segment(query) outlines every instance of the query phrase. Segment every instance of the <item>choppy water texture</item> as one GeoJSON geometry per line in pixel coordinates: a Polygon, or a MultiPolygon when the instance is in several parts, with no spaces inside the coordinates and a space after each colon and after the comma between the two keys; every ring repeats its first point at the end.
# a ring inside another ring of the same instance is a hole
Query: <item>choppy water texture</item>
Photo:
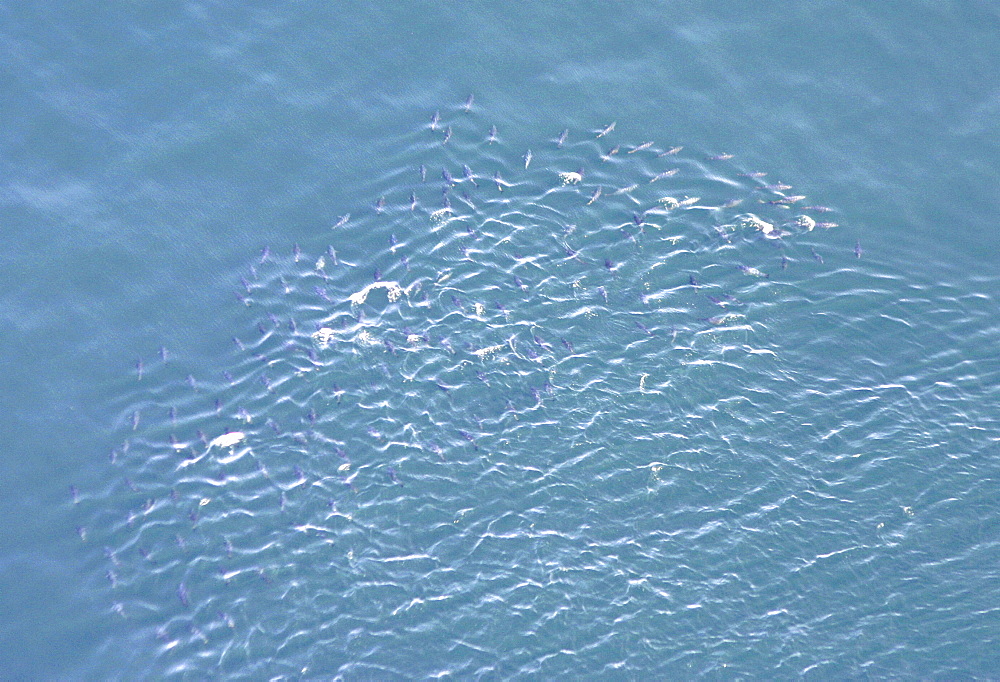
{"type": "MultiPolygon", "coordinates": [[[[141,360],[120,386],[118,446],[110,457],[120,476],[105,489],[79,491],[80,535],[106,552],[108,606],[143,635],[140,660],[155,651],[156,669],[210,676],[223,673],[383,676],[635,674],[672,670],[698,674],[749,673],[771,663],[782,674],[862,675],[904,670],[914,647],[942,660],[982,645],[939,629],[914,641],[901,630],[900,614],[917,615],[933,586],[924,577],[938,563],[974,573],[985,559],[967,545],[984,532],[983,520],[960,510],[990,505],[988,486],[974,481],[996,425],[969,409],[990,399],[961,369],[990,356],[996,334],[987,300],[939,285],[916,284],[866,255],[858,233],[808,188],[792,188],[734,156],[677,140],[649,145],[595,127],[535,139],[531,154],[503,143],[502,122],[475,104],[447,108],[393,142],[400,156],[369,198],[306,243],[265,250],[248,266],[233,300],[239,322],[232,346],[211,374],[198,374],[167,349],[141,360]],[[884,370],[896,358],[923,355],[913,318],[938,319],[952,337],[947,351],[921,359],[920,376],[900,377],[884,370]],[[949,489],[962,476],[970,481],[960,502],[949,489]],[[953,434],[947,446],[927,436],[938,430],[953,434]]],[[[983,595],[953,583],[948,601],[981,610],[983,595]]]]}
{"type": "Polygon", "coordinates": [[[0,677],[14,679],[484,679],[993,678],[1000,667],[998,323],[995,243],[1000,222],[998,116],[1000,16],[987,4],[815,2],[801,7],[685,2],[617,6],[427,4],[385,11],[363,5],[210,6],[195,2],[172,8],[0,7],[4,126],[0,126],[4,365],[0,509],[7,534],[0,562],[0,677]]]}

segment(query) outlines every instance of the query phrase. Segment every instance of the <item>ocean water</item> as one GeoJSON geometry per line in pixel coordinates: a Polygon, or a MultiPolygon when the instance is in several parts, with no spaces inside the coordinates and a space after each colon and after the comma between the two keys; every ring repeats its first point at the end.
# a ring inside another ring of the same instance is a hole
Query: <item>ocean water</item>
{"type": "Polygon", "coordinates": [[[1000,668],[1000,612],[998,220],[1000,216],[1000,12],[989,3],[683,3],[518,5],[425,3],[411,8],[301,2],[270,5],[0,6],[2,263],[3,427],[0,677],[7,679],[793,678],[995,679],[1000,668]]]}

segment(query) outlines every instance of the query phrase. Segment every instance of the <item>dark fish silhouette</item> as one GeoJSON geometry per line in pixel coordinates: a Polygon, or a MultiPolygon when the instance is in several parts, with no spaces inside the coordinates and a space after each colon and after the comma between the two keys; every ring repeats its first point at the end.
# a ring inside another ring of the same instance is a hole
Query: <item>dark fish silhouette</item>
{"type": "Polygon", "coordinates": [[[468,165],[463,165],[464,179],[471,182],[474,186],[478,187],[478,185],[475,181],[474,176],[471,169],[468,165]]]}

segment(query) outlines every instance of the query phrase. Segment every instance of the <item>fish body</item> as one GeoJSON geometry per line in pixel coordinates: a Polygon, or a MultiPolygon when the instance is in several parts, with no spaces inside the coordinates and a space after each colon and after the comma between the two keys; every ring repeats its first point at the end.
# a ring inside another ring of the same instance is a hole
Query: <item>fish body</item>
{"type": "Polygon", "coordinates": [[[478,185],[475,181],[473,173],[471,169],[468,165],[463,165],[464,179],[472,183],[474,186],[478,187],[478,185]]]}
{"type": "Polygon", "coordinates": [[[215,447],[223,448],[234,446],[245,439],[245,432],[235,431],[233,432],[229,432],[212,439],[208,444],[208,448],[209,450],[215,447]]]}
{"type": "Polygon", "coordinates": [[[650,183],[673,176],[680,170],[675,168],[665,171],[664,171],[653,177],[650,181],[650,183]]]}
{"type": "Polygon", "coordinates": [[[628,152],[628,154],[632,154],[650,148],[655,143],[652,141],[648,141],[637,146],[628,152]]]}
{"type": "Polygon", "coordinates": [[[613,122],[607,126],[599,132],[596,137],[600,138],[608,134],[614,130],[617,122],[613,122]]]}
{"type": "Polygon", "coordinates": [[[767,278],[768,274],[763,272],[758,269],[754,267],[743,265],[737,267],[745,274],[750,276],[767,278]]]}

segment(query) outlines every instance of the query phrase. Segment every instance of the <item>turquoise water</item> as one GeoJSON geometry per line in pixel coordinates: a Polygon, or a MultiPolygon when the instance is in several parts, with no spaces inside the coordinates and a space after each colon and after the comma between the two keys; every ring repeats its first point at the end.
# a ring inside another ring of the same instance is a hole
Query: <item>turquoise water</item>
{"type": "Polygon", "coordinates": [[[624,12],[601,4],[533,7],[430,3],[410,9],[300,3],[272,6],[0,7],[3,217],[4,427],[0,671],[5,679],[558,677],[643,678],[992,678],[998,668],[997,359],[997,265],[1000,12],[983,3],[826,3],[777,8],[736,3],[647,3],[624,12]]]}

